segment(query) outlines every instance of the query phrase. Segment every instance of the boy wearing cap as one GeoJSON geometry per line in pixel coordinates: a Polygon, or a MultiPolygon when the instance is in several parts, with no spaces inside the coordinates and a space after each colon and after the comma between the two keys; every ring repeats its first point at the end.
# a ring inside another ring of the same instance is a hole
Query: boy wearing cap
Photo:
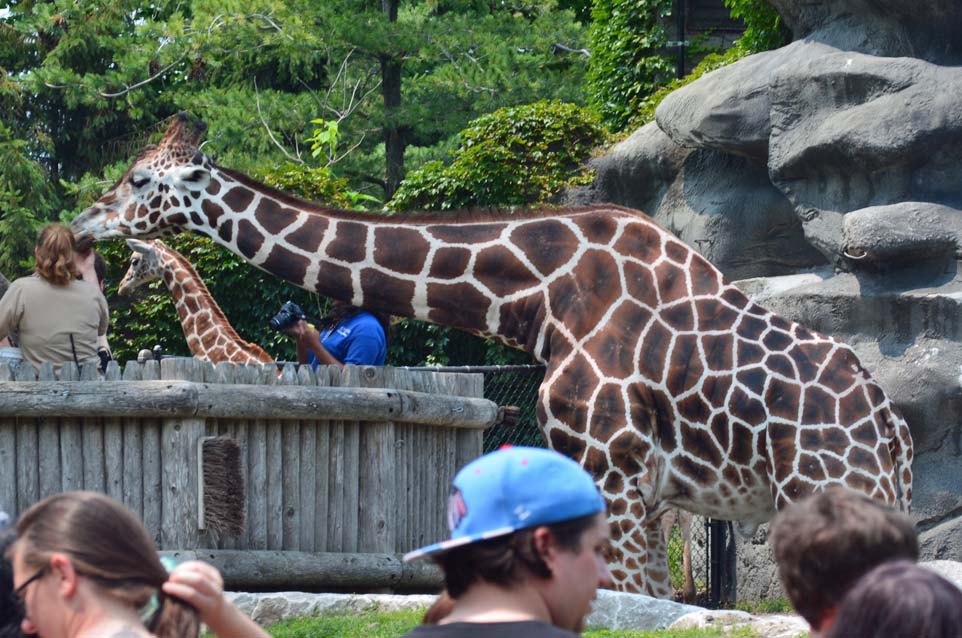
{"type": "Polygon", "coordinates": [[[581,631],[598,587],[612,583],[605,560],[609,537],[604,502],[590,476],[577,463],[557,453],[540,448],[512,447],[487,454],[464,467],[455,478],[447,516],[452,538],[406,554],[405,561],[430,556],[443,570],[446,589],[453,601],[451,612],[436,625],[422,625],[407,634],[405,638],[462,638],[492,636],[503,638],[569,638],[581,631]]]}

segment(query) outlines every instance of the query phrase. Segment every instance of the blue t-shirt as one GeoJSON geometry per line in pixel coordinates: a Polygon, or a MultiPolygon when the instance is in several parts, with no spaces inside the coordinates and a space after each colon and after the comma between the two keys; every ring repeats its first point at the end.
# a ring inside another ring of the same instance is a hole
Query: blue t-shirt
{"type": "MultiPolygon", "coordinates": [[[[364,365],[384,365],[386,356],[386,340],[383,328],[377,319],[371,314],[364,310],[343,320],[332,329],[320,333],[321,344],[335,358],[343,364],[364,365]]],[[[316,369],[318,362],[313,352],[309,351],[307,361],[316,369]]]]}

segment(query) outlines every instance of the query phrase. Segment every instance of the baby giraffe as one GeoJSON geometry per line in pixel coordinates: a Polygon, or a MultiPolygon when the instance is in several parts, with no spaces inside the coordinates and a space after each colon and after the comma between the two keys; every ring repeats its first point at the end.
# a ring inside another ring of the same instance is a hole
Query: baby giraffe
{"type": "Polygon", "coordinates": [[[118,293],[128,295],[139,286],[159,278],[164,280],[172,296],[188,346],[193,356],[216,363],[224,362],[241,363],[272,363],[273,359],[260,346],[242,340],[212,297],[208,289],[190,262],[182,255],[159,240],[141,241],[127,238],[127,243],[133,252],[129,268],[120,285],[118,293]]]}

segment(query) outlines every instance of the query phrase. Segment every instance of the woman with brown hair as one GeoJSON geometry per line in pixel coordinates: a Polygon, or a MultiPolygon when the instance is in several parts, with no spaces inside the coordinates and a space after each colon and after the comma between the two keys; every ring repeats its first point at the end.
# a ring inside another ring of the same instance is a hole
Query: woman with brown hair
{"type": "Polygon", "coordinates": [[[109,318],[106,301],[95,283],[80,281],[74,257],[75,241],[72,231],[64,224],[50,224],[41,229],[35,249],[35,274],[15,280],[0,300],[0,339],[16,331],[23,358],[38,368],[43,361],[52,362],[57,370],[66,362],[73,361],[80,365],[88,361],[99,362],[97,351],[98,337],[106,334],[109,318]]]}
{"type": "Polygon", "coordinates": [[[24,633],[50,638],[197,638],[200,623],[197,610],[182,600],[164,593],[169,574],[158,556],[150,535],[134,514],[107,496],[93,492],[67,492],[48,497],[25,511],[16,524],[17,539],[8,553],[13,565],[15,594],[21,601],[25,612],[21,627],[24,633]]]}

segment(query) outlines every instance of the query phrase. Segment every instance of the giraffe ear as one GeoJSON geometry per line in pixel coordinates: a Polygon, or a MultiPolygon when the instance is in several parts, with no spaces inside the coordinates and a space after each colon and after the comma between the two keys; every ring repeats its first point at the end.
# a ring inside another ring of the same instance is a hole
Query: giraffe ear
{"type": "Polygon", "coordinates": [[[176,182],[178,187],[184,190],[195,191],[205,190],[210,182],[210,171],[204,167],[191,164],[180,168],[176,176],[176,182]]]}
{"type": "Polygon", "coordinates": [[[147,255],[155,250],[150,244],[136,239],[129,238],[125,241],[132,251],[147,255]]]}

